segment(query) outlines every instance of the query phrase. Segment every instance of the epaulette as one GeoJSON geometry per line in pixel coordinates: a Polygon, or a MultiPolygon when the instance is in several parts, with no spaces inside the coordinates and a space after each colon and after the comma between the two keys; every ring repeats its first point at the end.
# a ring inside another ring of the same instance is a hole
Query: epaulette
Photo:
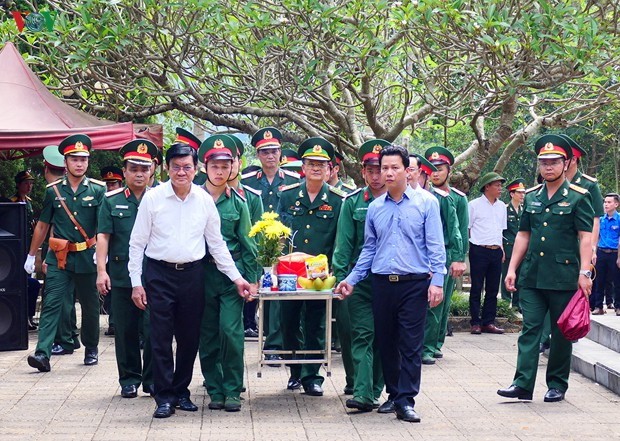
{"type": "Polygon", "coordinates": [[[96,180],[98,179],[89,178],[89,181],[104,187],[106,186],[106,183],[104,181],[96,180]]]}
{"type": "Polygon", "coordinates": [[[26,198],[28,201],[32,201],[32,199],[28,196],[26,196],[26,198]]]}
{"type": "Polygon", "coordinates": [[[342,185],[344,187],[352,191],[357,189],[357,187],[353,185],[349,184],[343,182],[342,185]]]}
{"type": "Polygon", "coordinates": [[[258,196],[262,196],[262,190],[258,190],[246,185],[243,186],[244,191],[247,191],[254,194],[258,196]]]}
{"type": "Polygon", "coordinates": [[[467,195],[463,192],[462,191],[457,189],[453,187],[451,187],[449,188],[457,194],[464,197],[467,197],[467,195]]]}
{"type": "Polygon", "coordinates": [[[443,197],[448,197],[449,195],[449,193],[445,191],[435,187],[433,189],[434,192],[443,197]]]}
{"type": "Polygon", "coordinates": [[[106,192],[105,195],[106,197],[110,197],[119,193],[123,192],[125,189],[124,187],[120,187],[120,188],[106,192]]]}
{"type": "Polygon", "coordinates": [[[535,186],[530,188],[526,189],[526,194],[539,189],[542,187],[542,184],[539,184],[535,186]]]}
{"type": "Polygon", "coordinates": [[[245,202],[246,202],[246,198],[240,194],[237,190],[237,189],[231,187],[232,190],[235,195],[236,195],[245,202]]]}
{"type": "Polygon", "coordinates": [[[346,197],[347,193],[335,187],[331,186],[328,185],[330,191],[335,194],[342,198],[346,197]]]}
{"type": "Polygon", "coordinates": [[[579,193],[584,194],[588,193],[588,190],[579,186],[572,184],[570,184],[569,188],[579,193]]]}
{"type": "Polygon", "coordinates": [[[582,174],[582,177],[592,182],[596,183],[598,182],[597,178],[584,174],[582,174]]]}
{"type": "Polygon", "coordinates": [[[241,179],[245,179],[251,177],[256,176],[256,175],[258,172],[258,170],[254,170],[254,171],[246,173],[241,175],[241,179]]]}
{"type": "Polygon", "coordinates": [[[343,197],[346,199],[361,192],[364,189],[362,188],[358,188],[347,194],[343,197]]]}
{"type": "Polygon", "coordinates": [[[63,179],[64,178],[60,178],[46,185],[47,189],[48,188],[61,183],[63,179]]]}
{"type": "Polygon", "coordinates": [[[282,187],[281,190],[282,192],[288,190],[296,188],[300,186],[301,186],[301,182],[297,182],[297,183],[292,184],[282,187]]]}
{"type": "Polygon", "coordinates": [[[281,168],[279,169],[285,174],[296,179],[300,179],[302,177],[296,172],[292,171],[281,168]]]}
{"type": "Polygon", "coordinates": [[[200,172],[206,174],[206,170],[204,166],[201,166],[199,170],[200,172]]]}

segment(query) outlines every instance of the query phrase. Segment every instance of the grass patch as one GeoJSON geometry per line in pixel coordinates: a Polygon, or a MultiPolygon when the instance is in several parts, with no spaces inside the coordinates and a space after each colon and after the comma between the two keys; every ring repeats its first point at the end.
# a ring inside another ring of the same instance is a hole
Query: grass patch
{"type": "MultiPolygon", "coordinates": [[[[469,295],[462,292],[455,291],[453,294],[450,309],[450,315],[454,317],[465,317],[469,316],[469,295]]],[[[504,299],[498,299],[497,308],[497,317],[507,318],[509,320],[513,320],[517,318],[515,312],[511,306],[509,301],[504,299]]]]}

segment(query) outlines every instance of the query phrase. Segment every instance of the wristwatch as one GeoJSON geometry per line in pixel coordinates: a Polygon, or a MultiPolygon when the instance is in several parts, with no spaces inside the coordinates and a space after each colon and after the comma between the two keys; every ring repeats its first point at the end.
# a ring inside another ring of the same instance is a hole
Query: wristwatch
{"type": "Polygon", "coordinates": [[[587,277],[587,278],[591,278],[592,276],[592,272],[589,270],[580,270],[579,273],[579,275],[583,275],[587,277]]]}

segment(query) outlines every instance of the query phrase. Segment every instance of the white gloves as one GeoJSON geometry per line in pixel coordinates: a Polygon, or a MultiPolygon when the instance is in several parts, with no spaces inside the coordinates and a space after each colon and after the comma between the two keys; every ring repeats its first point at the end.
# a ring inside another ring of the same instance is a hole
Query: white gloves
{"type": "Polygon", "coordinates": [[[35,270],[35,256],[29,255],[28,255],[26,260],[24,264],[24,269],[28,274],[32,274],[35,270]]]}
{"type": "MultiPolygon", "coordinates": [[[[93,262],[96,266],[97,264],[97,258],[96,251],[93,255],[93,262]]],[[[108,262],[108,256],[106,256],[106,265],[108,262]]]]}

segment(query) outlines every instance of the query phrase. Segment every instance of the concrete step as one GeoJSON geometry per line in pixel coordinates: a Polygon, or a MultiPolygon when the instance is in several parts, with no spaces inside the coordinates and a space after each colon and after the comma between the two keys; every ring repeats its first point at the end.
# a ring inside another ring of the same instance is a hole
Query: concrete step
{"type": "Polygon", "coordinates": [[[592,340],[586,338],[580,340],[573,345],[572,362],[572,369],[577,372],[615,392],[620,395],[620,354],[592,340]]]}
{"type": "Polygon", "coordinates": [[[620,316],[615,316],[617,315],[609,313],[605,315],[595,316],[591,316],[591,329],[587,337],[589,339],[618,353],[618,357],[620,358],[620,316]]]}

